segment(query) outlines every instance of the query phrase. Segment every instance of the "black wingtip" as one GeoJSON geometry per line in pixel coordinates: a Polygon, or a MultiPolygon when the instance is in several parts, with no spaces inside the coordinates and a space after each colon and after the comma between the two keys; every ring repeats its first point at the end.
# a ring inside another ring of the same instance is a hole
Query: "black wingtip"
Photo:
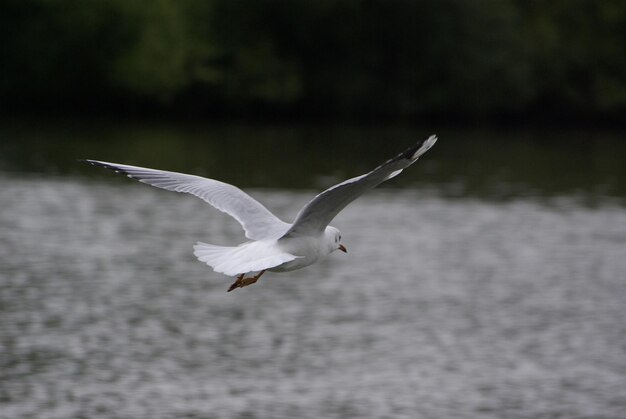
{"type": "Polygon", "coordinates": [[[93,166],[106,168],[112,170],[119,170],[114,165],[99,161],[95,160],[88,159],[84,159],[82,160],[78,160],[92,165],[94,165],[93,166]]]}
{"type": "Polygon", "coordinates": [[[410,159],[421,146],[423,143],[423,141],[422,141],[417,144],[404,151],[400,156],[406,159],[410,159]]]}
{"type": "Polygon", "coordinates": [[[124,169],[115,165],[104,162],[99,161],[95,160],[85,159],[84,160],[80,160],[92,165],[96,167],[101,167],[112,171],[116,173],[120,173],[132,178],[135,178],[131,174],[124,169]]]}
{"type": "Polygon", "coordinates": [[[85,163],[90,164],[96,166],[98,165],[96,161],[88,159],[77,159],[77,162],[85,163]]]}
{"type": "Polygon", "coordinates": [[[436,135],[430,135],[428,138],[421,140],[415,145],[411,147],[401,154],[401,156],[407,159],[411,160],[415,160],[427,151],[434,145],[438,138],[436,135]]]}

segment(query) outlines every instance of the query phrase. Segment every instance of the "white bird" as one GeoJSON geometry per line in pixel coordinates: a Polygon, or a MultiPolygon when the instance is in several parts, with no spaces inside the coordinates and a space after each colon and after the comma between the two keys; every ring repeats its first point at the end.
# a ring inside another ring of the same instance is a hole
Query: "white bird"
{"type": "Polygon", "coordinates": [[[194,255],[216,272],[237,278],[228,291],[255,283],[265,271],[285,272],[303,268],[312,264],[336,250],[347,251],[341,243],[341,232],[329,224],[340,211],[366,191],[397,175],[413,163],[436,143],[437,137],[432,135],[366,174],[344,181],[320,193],[302,208],[292,224],[283,222],[257,201],[235,186],[219,181],[198,176],[93,160],[85,160],[93,165],[105,167],[149,185],[172,191],[192,194],[233,217],[241,224],[249,241],[236,246],[221,246],[198,242],[194,247],[194,255]],[[257,275],[245,277],[249,272],[257,275]]]}

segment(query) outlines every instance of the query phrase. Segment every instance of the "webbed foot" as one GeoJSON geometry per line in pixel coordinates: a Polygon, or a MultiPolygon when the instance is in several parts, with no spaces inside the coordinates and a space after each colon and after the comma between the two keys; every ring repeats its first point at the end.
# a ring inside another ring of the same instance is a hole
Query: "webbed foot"
{"type": "Polygon", "coordinates": [[[228,292],[230,292],[237,288],[240,288],[256,283],[261,276],[266,271],[264,270],[263,270],[256,275],[252,277],[244,278],[244,274],[240,274],[237,278],[237,280],[231,285],[227,291],[228,292]]]}

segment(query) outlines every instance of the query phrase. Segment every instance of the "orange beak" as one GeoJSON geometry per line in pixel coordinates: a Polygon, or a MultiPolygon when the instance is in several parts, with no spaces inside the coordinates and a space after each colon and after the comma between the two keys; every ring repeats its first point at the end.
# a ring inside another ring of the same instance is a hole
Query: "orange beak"
{"type": "Polygon", "coordinates": [[[347,251],[346,247],[345,247],[341,244],[340,243],[338,249],[345,253],[347,253],[347,251]]]}

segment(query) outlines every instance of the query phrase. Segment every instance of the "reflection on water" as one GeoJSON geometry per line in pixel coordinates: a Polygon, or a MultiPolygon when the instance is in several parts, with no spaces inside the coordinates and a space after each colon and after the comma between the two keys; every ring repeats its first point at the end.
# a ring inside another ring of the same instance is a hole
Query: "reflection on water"
{"type": "Polygon", "coordinates": [[[79,174],[85,176],[99,176],[110,179],[110,175],[76,163],[76,159],[89,158],[205,175],[244,187],[303,189],[324,187],[336,181],[364,173],[420,139],[435,132],[440,138],[438,144],[420,164],[390,182],[391,186],[435,187],[437,193],[450,197],[472,196],[499,200],[524,196],[545,197],[572,193],[592,205],[608,197],[623,201],[626,196],[626,176],[623,165],[626,154],[626,134],[620,131],[566,130],[499,130],[391,127],[218,125],[113,123],[107,122],[76,123],[28,121],[0,122],[0,171],[53,174],[79,174]]]}
{"type": "MultiPolygon", "coordinates": [[[[553,145],[526,143],[528,157],[539,167],[519,162],[482,168],[479,154],[461,156],[459,150],[441,143],[395,184],[404,189],[380,189],[356,201],[332,223],[341,229],[349,254],[336,253],[323,263],[286,274],[267,273],[257,285],[226,294],[230,280],[194,260],[190,247],[197,240],[229,245],[244,238],[237,223],[196,199],[154,189],[108,173],[95,177],[24,175],[28,171],[72,173],[73,157],[92,157],[185,170],[203,165],[212,176],[224,169],[230,182],[254,173],[248,185],[281,186],[272,191],[253,189],[252,193],[285,220],[291,219],[313,192],[289,189],[290,182],[302,181],[307,188],[367,169],[388,154],[389,145],[366,145],[362,154],[357,141],[339,144],[329,156],[321,156],[322,146],[276,139],[284,160],[282,169],[274,156],[262,170],[248,149],[227,144],[199,146],[196,140],[166,147],[169,157],[133,141],[80,147],[81,141],[54,146],[33,138],[3,156],[0,183],[0,417],[101,418],[382,418],[446,417],[467,418],[621,417],[626,409],[626,323],[622,320],[626,297],[626,214],[619,196],[624,180],[616,176],[609,151],[588,150],[596,163],[583,159],[578,148],[564,149],[564,174],[593,180],[569,191],[572,179],[546,179],[544,189],[535,170],[545,171],[555,156],[533,152],[535,146],[556,153],[553,145]],[[439,189],[461,184],[453,199],[439,189]],[[525,167],[524,173],[498,173],[499,166],[513,172],[525,167]],[[517,177],[525,179],[520,186],[506,184],[517,177]],[[512,191],[524,189],[526,195],[512,198],[512,191]],[[506,200],[494,199],[500,187],[506,200]],[[574,160],[581,165],[580,173],[574,174],[574,160]],[[231,167],[241,158],[240,172],[231,167]],[[453,183],[464,169],[473,169],[453,183]],[[458,167],[445,170],[450,160],[458,167]]],[[[495,150],[485,149],[484,160],[496,165],[495,150]]],[[[269,156],[270,135],[266,132],[260,141],[269,156]]]]}

